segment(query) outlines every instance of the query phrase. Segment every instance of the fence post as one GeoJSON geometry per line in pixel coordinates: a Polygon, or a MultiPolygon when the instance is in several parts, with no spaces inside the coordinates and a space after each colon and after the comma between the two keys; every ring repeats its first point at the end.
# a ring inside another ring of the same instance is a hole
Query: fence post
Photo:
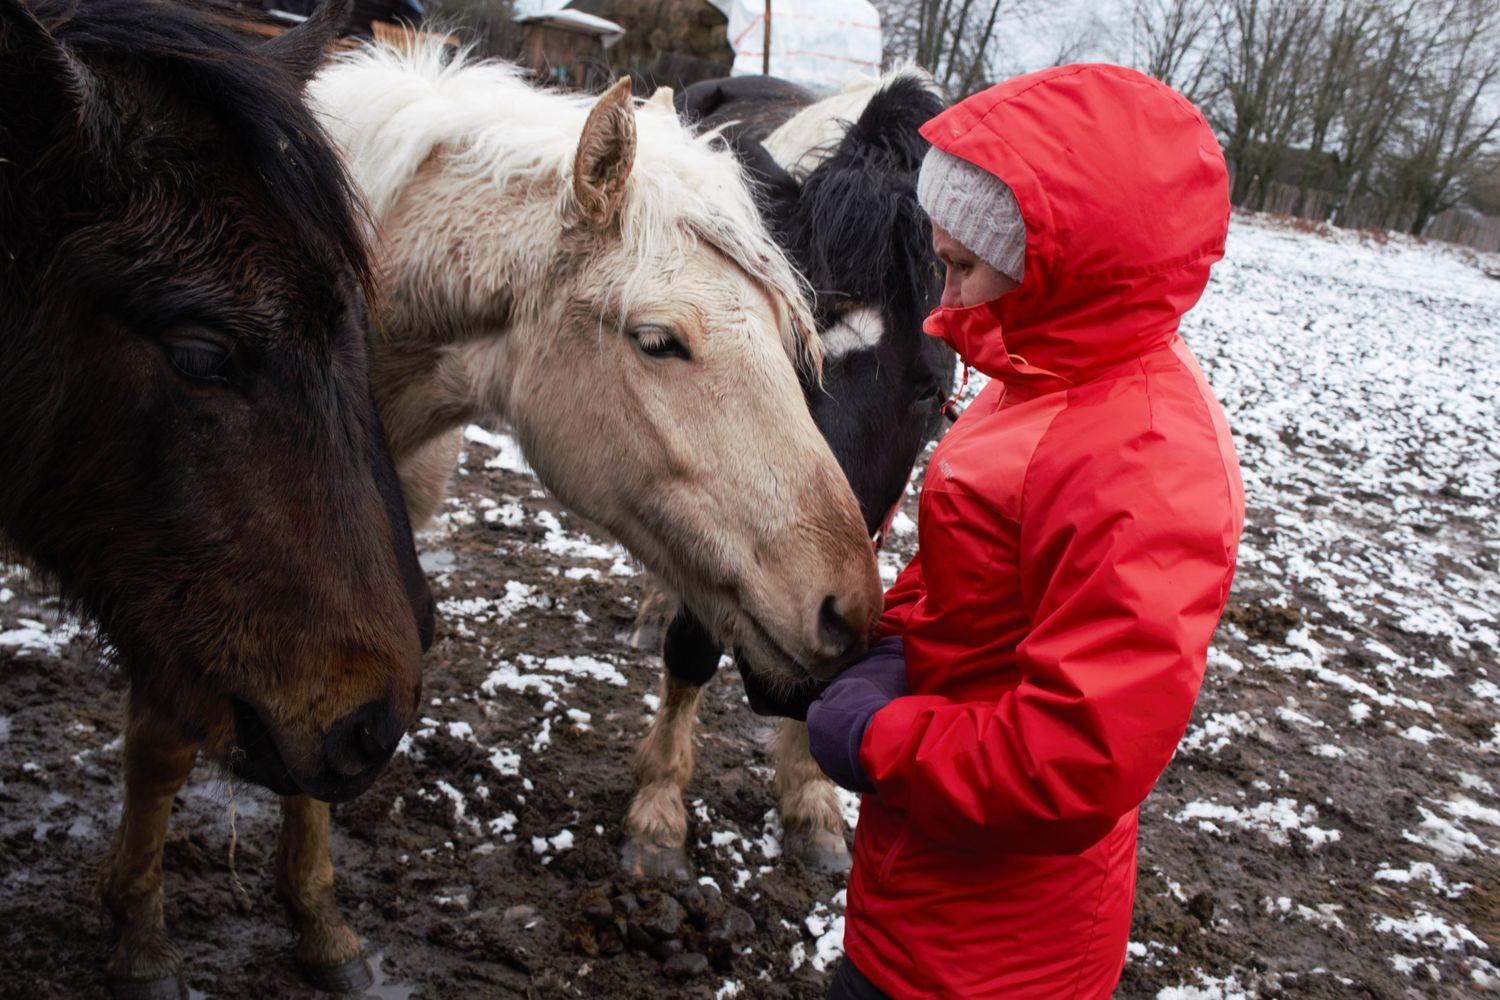
{"type": "Polygon", "coordinates": [[[765,5],[763,40],[763,75],[770,76],[770,58],[772,38],[772,0],[766,0],[765,5]]]}

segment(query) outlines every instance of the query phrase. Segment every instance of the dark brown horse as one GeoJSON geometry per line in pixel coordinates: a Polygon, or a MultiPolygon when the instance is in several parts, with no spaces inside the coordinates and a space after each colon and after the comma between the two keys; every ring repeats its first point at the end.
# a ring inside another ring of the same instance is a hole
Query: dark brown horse
{"type": "Polygon", "coordinates": [[[347,799],[369,786],[418,710],[422,640],[431,633],[431,605],[369,390],[368,268],[358,213],[338,163],[299,95],[343,11],[326,11],[278,40],[252,47],[217,12],[151,0],[0,0],[0,542],[39,569],[90,619],[131,681],[124,749],[125,801],[121,824],[99,879],[115,935],[107,972],[122,996],[177,995],[180,960],[162,921],[161,846],[173,799],[201,748],[229,763],[236,774],[288,796],[276,878],[298,931],[297,957],[319,983],[341,983],[360,966],[357,940],[334,909],[323,802],[347,799]]]}

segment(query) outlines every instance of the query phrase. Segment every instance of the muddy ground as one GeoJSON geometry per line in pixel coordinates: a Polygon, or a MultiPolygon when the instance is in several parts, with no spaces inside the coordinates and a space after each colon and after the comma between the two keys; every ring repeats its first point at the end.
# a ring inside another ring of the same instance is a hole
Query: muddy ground
{"type": "MultiPolygon", "coordinates": [[[[721,672],[703,703],[698,775],[688,791],[698,888],[627,883],[616,871],[632,747],[646,728],[658,680],[654,658],[626,646],[641,583],[618,549],[591,537],[516,466],[508,438],[475,437],[442,523],[420,543],[443,613],[426,674],[427,717],[374,789],[335,811],[334,854],[343,909],[379,964],[377,997],[819,998],[838,942],[839,879],[805,871],[778,856],[765,725],[745,708],[737,674],[721,672]],[[612,936],[610,911],[641,907],[627,942],[612,936]]],[[[1140,874],[1131,955],[1117,995],[1132,998],[1471,996],[1494,991],[1500,941],[1498,668],[1491,608],[1457,641],[1389,610],[1389,594],[1493,593],[1496,563],[1491,501],[1457,478],[1421,517],[1355,518],[1401,495],[1356,484],[1299,499],[1292,486],[1253,481],[1247,553],[1186,743],[1142,811],[1140,874]],[[1353,505],[1321,555],[1353,579],[1343,591],[1295,580],[1291,540],[1328,503],[1353,505]],[[1358,560],[1373,536],[1410,555],[1411,577],[1358,560]],[[1358,607],[1344,600],[1374,575],[1384,597],[1358,607]]],[[[122,682],[20,569],[0,566],[0,995],[17,998],[103,997],[104,929],[93,899],[93,869],[117,817],[122,682]]],[[[276,801],[258,789],[234,789],[237,885],[229,863],[231,790],[212,768],[201,765],[180,797],[166,852],[167,917],[195,993],[215,997],[303,997],[268,869],[276,831],[276,801]]],[[[1265,470],[1284,452],[1337,467],[1350,461],[1347,445],[1262,431],[1240,395],[1241,457],[1265,470]]],[[[1227,347],[1206,330],[1197,347],[1224,394],[1235,397],[1231,367],[1213,362],[1227,347]]],[[[908,521],[898,521],[886,572],[915,544],[908,521]]]]}
{"type": "MultiPolygon", "coordinates": [[[[656,679],[652,658],[624,645],[637,609],[638,579],[608,572],[622,564],[541,549],[549,512],[565,527],[571,518],[524,476],[470,465],[444,531],[424,540],[437,596],[485,609],[459,615],[450,601],[425,676],[430,718],[370,793],[335,810],[335,860],[345,913],[379,958],[380,998],[481,996],[708,997],[737,982],[746,997],[818,998],[827,978],[808,960],[791,972],[793,947],[814,955],[818,936],[806,919],[840,889],[838,882],[739,843],[749,869],[710,842],[721,829],[759,842],[771,803],[765,725],[744,707],[737,674],[722,671],[703,703],[699,774],[688,795],[695,808],[693,863],[755,927],[709,941],[721,914],[685,915],[677,936],[712,960],[698,975],[669,974],[655,956],[632,948],[600,956],[597,928],[580,911],[629,890],[650,907],[655,894],[678,886],[631,886],[615,872],[620,823],[629,796],[629,752],[645,726],[656,679]],[[617,666],[625,685],[544,666],[551,657],[587,656],[617,666]],[[487,683],[496,668],[525,655],[515,674],[540,680],[525,692],[487,683]],[[493,764],[495,747],[520,755],[508,776],[493,764]],[[553,570],[572,566],[600,571],[598,579],[571,580],[553,570]],[[574,833],[571,849],[533,848],[566,830],[574,833]],[[754,871],[742,888],[733,888],[740,870],[754,871]]],[[[1145,806],[1134,942],[1151,942],[1130,963],[1118,995],[1136,997],[1195,980],[1193,970],[1291,972],[1274,995],[1387,997],[1446,992],[1439,984],[1414,983],[1385,963],[1374,934],[1352,932],[1337,951],[1266,909],[1268,898],[1380,907],[1387,890],[1369,876],[1389,855],[1391,829],[1418,823],[1415,789],[1452,783],[1473,764],[1422,753],[1357,750],[1365,764],[1343,770],[1336,789],[1312,756],[1292,775],[1280,749],[1295,733],[1275,727],[1227,751],[1183,753],[1145,806]],[[1292,837],[1280,848],[1251,832],[1221,840],[1165,818],[1188,800],[1219,792],[1227,799],[1280,772],[1277,795],[1315,804],[1336,796],[1339,807],[1319,809],[1320,822],[1342,829],[1342,840],[1312,852],[1292,837]]],[[[0,650],[0,713],[9,719],[4,751],[0,979],[10,997],[99,997],[103,928],[92,898],[92,867],[119,812],[117,769],[122,684],[80,636],[56,652],[0,650]]],[[[212,767],[201,766],[181,796],[166,851],[167,922],[185,953],[191,988],[216,997],[312,996],[297,981],[269,873],[276,829],[274,797],[256,789],[235,789],[239,896],[229,866],[229,789],[212,767]]],[[[1198,711],[1270,712],[1289,696],[1302,697],[1302,677],[1213,674],[1198,711]]],[[[1247,643],[1281,644],[1301,617],[1241,594],[1233,604],[1219,646],[1241,657],[1247,643]]],[[[1479,864],[1449,867],[1448,879],[1471,882],[1458,908],[1477,935],[1500,940],[1500,906],[1493,875],[1479,864]]],[[[21,591],[2,607],[6,624],[54,617],[21,591]]],[[[1388,716],[1400,728],[1425,719],[1397,710],[1388,716]]],[[[1451,729],[1468,724],[1460,710],[1443,713],[1451,729]]]]}

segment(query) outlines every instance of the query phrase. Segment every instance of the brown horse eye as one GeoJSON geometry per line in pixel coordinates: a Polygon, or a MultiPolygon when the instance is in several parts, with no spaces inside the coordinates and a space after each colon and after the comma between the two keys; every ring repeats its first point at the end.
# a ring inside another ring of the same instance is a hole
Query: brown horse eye
{"type": "Polygon", "coordinates": [[[629,331],[630,335],[642,352],[653,358],[678,358],[684,360],[691,360],[691,355],[685,344],[667,328],[656,326],[642,326],[629,331]]]}
{"type": "Polygon", "coordinates": [[[223,380],[230,361],[231,352],[228,346],[216,340],[201,336],[184,336],[168,339],[164,344],[169,362],[182,374],[194,379],[208,381],[223,380]]]}

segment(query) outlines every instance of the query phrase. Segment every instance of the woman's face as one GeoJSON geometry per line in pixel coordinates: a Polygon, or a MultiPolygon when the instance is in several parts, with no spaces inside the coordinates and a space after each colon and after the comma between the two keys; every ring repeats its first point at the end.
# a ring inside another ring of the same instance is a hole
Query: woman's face
{"type": "Polygon", "coordinates": [[[946,277],[941,302],[942,307],[967,307],[994,300],[1019,287],[1019,283],[979,259],[937,224],[932,223],[932,240],[935,253],[946,267],[946,277]]]}

